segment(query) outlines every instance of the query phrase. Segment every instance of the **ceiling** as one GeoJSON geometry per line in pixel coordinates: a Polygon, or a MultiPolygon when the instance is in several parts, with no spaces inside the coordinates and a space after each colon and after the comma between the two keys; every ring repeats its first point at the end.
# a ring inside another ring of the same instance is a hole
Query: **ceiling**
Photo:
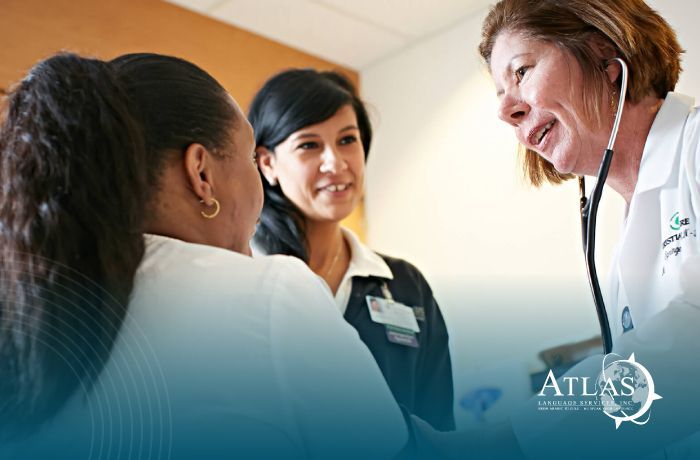
{"type": "Polygon", "coordinates": [[[439,32],[480,11],[496,0],[232,0],[165,0],[175,4],[285,44],[322,58],[356,70],[361,70],[425,37],[439,32]]]}

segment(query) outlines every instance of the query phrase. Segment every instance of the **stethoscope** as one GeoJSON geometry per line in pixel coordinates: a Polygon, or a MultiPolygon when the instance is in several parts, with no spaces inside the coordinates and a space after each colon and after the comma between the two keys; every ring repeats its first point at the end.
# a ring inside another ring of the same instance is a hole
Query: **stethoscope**
{"type": "Polygon", "coordinates": [[[612,335],[607,313],[597,275],[595,264],[595,236],[597,211],[609,170],[613,154],[613,149],[618,132],[627,90],[628,70],[626,63],[621,58],[614,58],[607,62],[614,61],[620,62],[622,73],[622,82],[616,115],[607,148],[604,152],[597,177],[597,181],[591,193],[590,199],[586,197],[584,176],[579,176],[580,202],[580,210],[581,216],[583,249],[586,263],[588,277],[600,325],[605,354],[612,352],[612,335]]]}

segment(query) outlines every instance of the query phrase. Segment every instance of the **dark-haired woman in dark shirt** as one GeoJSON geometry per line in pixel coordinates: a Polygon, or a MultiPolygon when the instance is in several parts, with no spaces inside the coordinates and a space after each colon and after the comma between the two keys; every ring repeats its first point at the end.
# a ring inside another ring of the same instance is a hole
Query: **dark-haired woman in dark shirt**
{"type": "Polygon", "coordinates": [[[341,312],[373,354],[396,399],[407,411],[424,419],[440,430],[454,430],[452,372],[445,324],[430,287],[418,269],[406,261],[378,254],[367,247],[349,230],[339,224],[359,203],[363,195],[365,161],[370,147],[372,132],[366,110],[350,82],[340,74],[307,69],[285,71],[268,80],[253,100],[248,117],[255,131],[257,160],[263,177],[265,203],[254,241],[257,249],[265,254],[284,254],[301,258],[328,285],[341,312]]]}

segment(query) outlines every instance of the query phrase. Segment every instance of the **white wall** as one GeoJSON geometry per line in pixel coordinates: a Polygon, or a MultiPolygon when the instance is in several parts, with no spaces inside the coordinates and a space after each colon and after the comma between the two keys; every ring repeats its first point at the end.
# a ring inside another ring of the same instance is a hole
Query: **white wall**
{"type": "MultiPolygon", "coordinates": [[[[517,376],[503,402],[491,411],[491,418],[502,417],[508,401],[527,395],[527,374],[538,368],[537,351],[569,341],[585,339],[598,333],[598,325],[590,298],[581,251],[577,184],[533,190],[522,183],[515,154],[516,144],[511,129],[496,119],[496,94],[476,51],[484,12],[364,70],[361,74],[364,98],[375,108],[376,138],[368,164],[366,206],[369,242],[376,250],[406,258],[416,264],[430,280],[448,323],[456,382],[457,401],[468,390],[483,384],[503,384],[502,375],[517,376]]],[[[699,17],[700,5],[692,1],[660,0],[651,2],[677,28],[682,43],[689,51],[685,60],[685,76],[677,89],[700,96],[699,76],[700,32],[692,19],[699,17]]],[[[599,213],[598,266],[604,281],[621,219],[622,201],[608,189],[599,213]]],[[[457,412],[461,426],[470,424],[467,413],[457,412]]]]}

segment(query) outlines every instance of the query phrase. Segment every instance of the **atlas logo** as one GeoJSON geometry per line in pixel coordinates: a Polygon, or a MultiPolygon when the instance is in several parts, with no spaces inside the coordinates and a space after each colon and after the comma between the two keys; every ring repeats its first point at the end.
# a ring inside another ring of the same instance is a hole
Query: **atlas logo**
{"type": "Polygon", "coordinates": [[[626,359],[612,353],[604,356],[600,373],[597,378],[570,376],[564,376],[559,384],[551,369],[538,396],[548,399],[539,405],[547,408],[564,406],[568,410],[600,410],[614,422],[616,430],[624,421],[643,426],[650,420],[652,402],[663,398],[656,391],[653,379],[647,368],[635,360],[634,353],[626,359]],[[557,398],[567,399],[557,404],[557,398]]]}

